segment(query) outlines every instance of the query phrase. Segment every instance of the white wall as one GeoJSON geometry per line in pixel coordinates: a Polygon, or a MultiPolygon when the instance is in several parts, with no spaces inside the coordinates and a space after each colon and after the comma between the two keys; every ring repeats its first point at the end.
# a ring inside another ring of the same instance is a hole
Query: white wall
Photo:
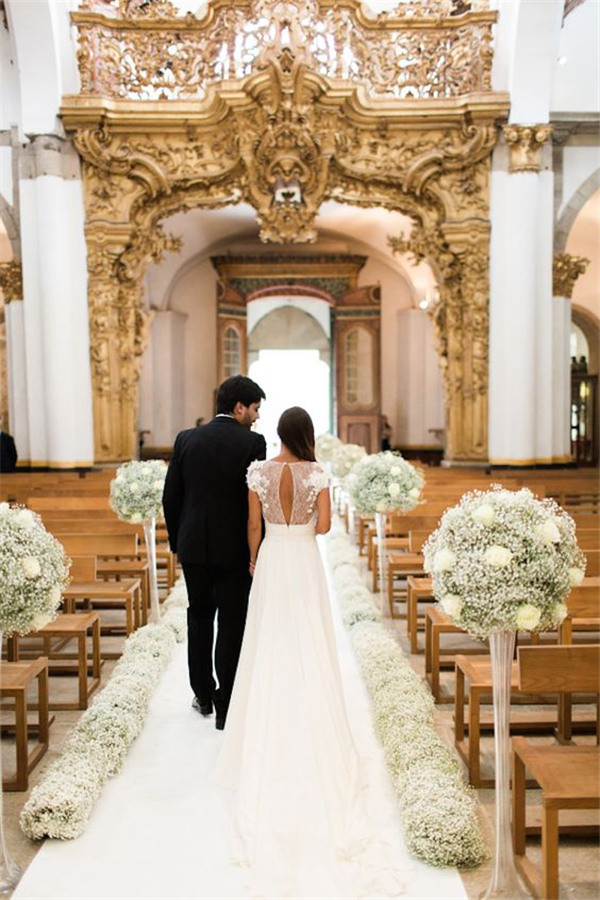
{"type": "Polygon", "coordinates": [[[216,309],[217,275],[209,260],[205,259],[183,274],[170,289],[170,309],[187,316],[183,339],[185,397],[183,407],[183,421],[179,428],[192,427],[198,417],[211,418],[213,413],[213,400],[217,374],[217,342],[216,309]]]}
{"type": "Polygon", "coordinates": [[[585,112],[600,110],[600,75],[598,45],[600,30],[600,3],[596,0],[588,0],[580,6],[574,9],[566,18],[560,33],[558,54],[553,87],[551,107],[555,111],[585,112]]]}
{"type": "Polygon", "coordinates": [[[185,413],[186,386],[185,381],[185,335],[187,314],[169,310],[156,312],[150,330],[148,346],[144,356],[142,373],[140,381],[140,403],[139,430],[150,432],[144,436],[144,444],[161,447],[170,446],[175,435],[190,424],[186,422],[185,413]]]}
{"type": "Polygon", "coordinates": [[[562,182],[560,188],[558,202],[558,219],[562,216],[568,206],[574,202],[580,205],[588,198],[579,192],[582,187],[600,169],[600,148],[598,139],[590,135],[573,138],[578,143],[567,143],[564,147],[562,153],[563,160],[562,173],[562,182]]]}
{"type": "Polygon", "coordinates": [[[412,447],[441,446],[437,435],[429,429],[444,429],[444,414],[442,392],[442,378],[435,349],[433,324],[424,310],[411,308],[398,310],[395,315],[395,349],[398,386],[396,401],[397,428],[394,435],[395,442],[412,447]]]}
{"type": "Polygon", "coordinates": [[[398,353],[399,327],[398,312],[403,309],[411,309],[413,301],[412,288],[402,276],[376,258],[370,257],[359,275],[359,286],[365,286],[379,283],[381,287],[381,348],[382,412],[386,414],[392,427],[392,442],[399,440],[400,428],[399,412],[400,408],[400,398],[408,389],[399,366],[398,353]]]}

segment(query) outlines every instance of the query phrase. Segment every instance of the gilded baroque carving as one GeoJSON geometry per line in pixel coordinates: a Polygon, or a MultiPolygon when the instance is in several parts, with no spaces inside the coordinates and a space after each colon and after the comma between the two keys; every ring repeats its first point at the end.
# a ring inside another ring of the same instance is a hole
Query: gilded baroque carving
{"type": "Polygon", "coordinates": [[[175,213],[199,206],[212,209],[245,201],[255,208],[263,240],[285,244],[310,241],[316,237],[315,219],[321,203],[330,199],[361,207],[381,206],[411,216],[417,223],[409,245],[414,254],[432,259],[440,280],[440,303],[434,312],[446,385],[450,455],[459,458],[486,458],[485,407],[487,395],[487,231],[490,153],[497,137],[497,125],[506,118],[508,98],[489,93],[489,35],[494,13],[475,11],[448,17],[432,16],[430,0],[409,4],[420,9],[419,17],[386,16],[369,21],[355,0],[283,0],[277,4],[260,0],[213,0],[202,18],[173,19],[171,4],[91,0],[73,17],[79,28],[83,95],[65,99],[61,114],[83,160],[90,276],[90,321],[98,460],[126,458],[134,453],[139,370],[151,316],[143,304],[143,275],[147,262],[179,247],[163,230],[160,222],[175,213]],[[335,52],[319,37],[330,28],[335,52]],[[161,96],[176,99],[178,103],[160,103],[161,96]],[[443,54],[437,44],[444,33],[443,54]]]}
{"type": "Polygon", "coordinates": [[[0,263],[0,287],[3,292],[5,304],[23,299],[22,267],[20,262],[14,260],[0,263]]]}
{"type": "Polygon", "coordinates": [[[551,125],[544,124],[540,125],[511,125],[503,125],[503,133],[509,148],[509,172],[514,173],[526,171],[539,172],[541,165],[541,152],[543,144],[550,138],[553,130],[551,125]]]}
{"type": "Polygon", "coordinates": [[[395,253],[408,253],[415,264],[427,259],[436,274],[439,286],[439,300],[427,310],[435,326],[436,343],[444,380],[446,415],[446,455],[452,459],[486,459],[487,449],[488,337],[489,331],[489,223],[478,218],[444,223],[437,228],[416,223],[409,238],[393,237],[388,240],[395,253]]]}
{"type": "Polygon", "coordinates": [[[558,297],[571,298],[576,280],[582,274],[584,274],[590,262],[587,258],[566,253],[556,254],[553,259],[553,296],[558,297]]]}
{"type": "Polygon", "coordinates": [[[191,14],[179,19],[169,2],[115,2],[111,0],[88,0],[73,17],[80,34],[78,59],[83,93],[122,99],[206,99],[211,86],[228,79],[243,79],[262,65],[265,48],[272,46],[279,51],[289,45],[305,48],[311,69],[324,78],[363,83],[374,97],[404,99],[441,99],[491,90],[492,28],[496,15],[481,4],[460,16],[453,15],[453,6],[445,0],[402,4],[392,13],[368,19],[359,0],[237,0],[213,0],[200,19],[191,14]]]}

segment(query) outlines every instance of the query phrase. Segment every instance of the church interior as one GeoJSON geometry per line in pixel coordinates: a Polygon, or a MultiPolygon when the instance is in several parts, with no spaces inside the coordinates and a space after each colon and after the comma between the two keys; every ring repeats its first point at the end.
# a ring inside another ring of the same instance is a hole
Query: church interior
{"type": "MultiPolygon", "coordinates": [[[[553,680],[550,656],[546,689],[522,690],[513,681],[510,731],[517,758],[530,760],[521,743],[572,750],[592,765],[584,785],[574,775],[558,801],[560,821],[549,822],[550,788],[530,772],[523,809],[516,804],[518,761],[513,771],[512,838],[525,897],[586,899],[598,896],[598,783],[600,595],[600,390],[600,0],[0,0],[0,438],[12,441],[16,460],[1,458],[0,500],[37,511],[76,562],[62,612],[91,617],[86,626],[34,638],[5,638],[0,673],[5,836],[18,865],[34,874],[14,891],[15,898],[81,896],[85,873],[66,895],[61,865],[77,867],[77,840],[68,852],[28,838],[19,824],[22,811],[88,706],[88,696],[106,686],[130,635],[148,624],[149,586],[142,525],[129,530],[108,509],[108,490],[117,467],[130,460],[169,460],[177,433],[213,419],[218,385],[229,376],[247,374],[266,392],[257,429],[265,436],[268,458],[278,453],[277,421],[284,408],[300,405],[312,415],[317,435],[329,433],[374,455],[388,446],[424,472],[426,505],[377,531],[373,516],[358,516],[340,485],[333,495],[338,524],[357,551],[361,577],[379,603],[385,626],[434,699],[436,731],[458,757],[464,782],[472,787],[487,855],[475,867],[458,864],[457,883],[436,883],[425,896],[480,897],[491,877],[498,838],[489,647],[452,623],[434,603],[420,550],[443,512],[467,491],[501,485],[555,499],[574,519],[587,566],[564,623],[553,632],[518,631],[518,647],[569,648],[574,653],[568,689],[553,680]],[[25,660],[31,670],[24,688],[1,682],[25,660]],[[106,541],[135,537],[133,553],[106,541]],[[590,667],[575,655],[596,649],[590,667]]],[[[160,603],[177,588],[179,572],[159,521],[157,555],[160,603]]],[[[130,872],[125,894],[101,877],[89,897],[146,897],[130,872]]],[[[82,874],[92,850],[82,843],[82,874]]]]}

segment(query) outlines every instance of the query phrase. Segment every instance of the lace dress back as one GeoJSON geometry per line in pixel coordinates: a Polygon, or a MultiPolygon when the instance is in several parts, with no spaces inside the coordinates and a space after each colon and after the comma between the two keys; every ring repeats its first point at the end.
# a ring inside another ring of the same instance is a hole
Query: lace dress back
{"type": "Polygon", "coordinates": [[[270,524],[285,525],[304,525],[312,522],[316,514],[317,497],[321,490],[328,487],[329,479],[322,467],[316,462],[305,461],[286,463],[270,460],[253,462],[248,469],[247,478],[248,487],[257,493],[261,502],[264,519],[270,524]],[[290,518],[286,521],[280,498],[281,479],[287,465],[293,480],[293,500],[290,518]]]}

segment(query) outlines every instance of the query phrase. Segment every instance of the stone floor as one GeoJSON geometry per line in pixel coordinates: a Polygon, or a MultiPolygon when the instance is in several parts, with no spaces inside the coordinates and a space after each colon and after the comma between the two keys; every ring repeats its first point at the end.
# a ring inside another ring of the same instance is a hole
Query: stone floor
{"type": "MultiPolygon", "coordinates": [[[[19,815],[31,789],[39,782],[48,766],[59,754],[68,734],[80,715],[78,711],[60,711],[53,713],[54,717],[50,732],[50,749],[31,774],[29,781],[29,792],[4,792],[4,832],[6,845],[13,858],[23,869],[30,863],[40,846],[25,837],[19,828],[19,815]]],[[[600,852],[591,839],[561,839],[560,862],[561,900],[596,900],[600,891],[600,852]]],[[[490,879],[491,860],[474,870],[461,873],[470,900],[474,900],[484,892],[490,879]]],[[[479,790],[478,796],[483,831],[489,847],[493,847],[494,825],[494,790],[479,790]]],[[[439,704],[436,716],[439,732],[449,744],[453,745],[453,704],[439,704]]],[[[75,697],[76,681],[73,677],[51,677],[51,697],[75,697]]],[[[482,740],[484,774],[493,775],[493,738],[485,735],[482,740]]],[[[3,768],[5,774],[11,773],[14,762],[12,740],[7,736],[2,740],[3,768]]],[[[404,620],[388,620],[389,626],[408,655],[409,651],[404,620]]],[[[534,822],[539,802],[539,791],[528,791],[528,813],[534,822]]],[[[121,637],[102,637],[103,649],[118,651],[125,639],[121,637]]],[[[442,688],[447,694],[453,691],[453,675],[448,671],[442,675],[442,688]]],[[[422,653],[411,658],[411,662],[418,673],[424,677],[424,659],[422,653]]],[[[116,662],[105,660],[102,671],[102,684],[106,683],[116,662]]],[[[532,858],[539,858],[539,841],[532,841],[532,858]]],[[[578,741],[592,741],[591,736],[581,736],[578,741]]],[[[521,711],[533,710],[533,707],[522,706],[521,711]]],[[[8,716],[4,712],[2,722],[8,722],[8,716]]]]}

